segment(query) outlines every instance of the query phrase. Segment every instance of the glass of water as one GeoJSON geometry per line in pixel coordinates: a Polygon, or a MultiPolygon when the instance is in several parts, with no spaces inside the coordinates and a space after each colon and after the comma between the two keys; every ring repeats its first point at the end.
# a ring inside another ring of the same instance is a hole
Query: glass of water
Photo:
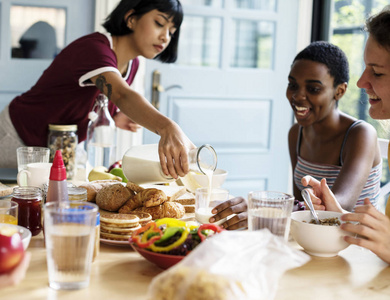
{"type": "Polygon", "coordinates": [[[72,201],[70,202],[51,202],[45,204],[45,219],[44,224],[47,255],[47,262],[50,287],[57,290],[68,290],[84,288],[89,285],[90,274],[95,238],[95,233],[96,219],[98,208],[95,204],[82,201],[72,201]]]}
{"type": "Polygon", "coordinates": [[[275,235],[281,237],[286,241],[288,240],[289,231],[290,229],[291,215],[293,208],[294,200],[294,196],[285,193],[272,191],[254,191],[249,193],[248,198],[248,229],[252,231],[259,230],[266,228],[275,235]]]}

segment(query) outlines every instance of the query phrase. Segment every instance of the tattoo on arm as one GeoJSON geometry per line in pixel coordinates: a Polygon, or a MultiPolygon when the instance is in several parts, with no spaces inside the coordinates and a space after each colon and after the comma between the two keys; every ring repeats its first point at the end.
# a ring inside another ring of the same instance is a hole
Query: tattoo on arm
{"type": "Polygon", "coordinates": [[[96,80],[95,84],[98,89],[103,93],[104,93],[107,95],[108,99],[110,99],[112,94],[112,85],[108,83],[107,82],[106,78],[102,75],[99,75],[96,80]]]}

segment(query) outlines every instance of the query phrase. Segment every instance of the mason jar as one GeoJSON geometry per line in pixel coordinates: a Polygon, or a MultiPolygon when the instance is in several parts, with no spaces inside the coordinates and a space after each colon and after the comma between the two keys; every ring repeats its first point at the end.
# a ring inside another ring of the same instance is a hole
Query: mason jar
{"type": "Polygon", "coordinates": [[[48,146],[50,150],[50,162],[53,161],[56,150],[61,150],[64,163],[66,170],[67,175],[67,179],[73,179],[76,171],[76,147],[78,143],[77,129],[77,125],[57,125],[49,124],[48,146]]]}

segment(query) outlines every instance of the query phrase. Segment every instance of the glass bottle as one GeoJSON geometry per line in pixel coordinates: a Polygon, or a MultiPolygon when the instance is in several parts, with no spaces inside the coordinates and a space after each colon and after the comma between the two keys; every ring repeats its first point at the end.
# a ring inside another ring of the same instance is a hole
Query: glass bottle
{"type": "MultiPolygon", "coordinates": [[[[125,175],[128,180],[137,184],[154,183],[166,183],[176,180],[171,177],[164,174],[161,168],[158,152],[158,144],[144,144],[146,145],[132,146],[124,155],[122,162],[122,168],[125,175]]],[[[217,155],[213,147],[207,144],[194,149],[190,150],[188,154],[189,165],[190,171],[203,174],[210,174],[216,169],[217,163],[217,155]]]]}
{"type": "Polygon", "coordinates": [[[103,166],[107,168],[116,161],[116,128],[115,123],[110,114],[108,108],[108,98],[103,94],[99,94],[95,101],[94,107],[88,116],[90,120],[88,125],[86,145],[87,159],[86,174],[90,173],[90,170],[97,166],[103,166]]]}

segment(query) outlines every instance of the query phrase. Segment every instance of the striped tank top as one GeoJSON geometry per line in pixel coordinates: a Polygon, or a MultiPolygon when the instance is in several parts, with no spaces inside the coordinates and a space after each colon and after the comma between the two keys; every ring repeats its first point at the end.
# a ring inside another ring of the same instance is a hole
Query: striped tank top
{"type": "MultiPolygon", "coordinates": [[[[300,125],[297,146],[297,163],[294,170],[294,184],[302,191],[305,187],[300,183],[303,176],[310,175],[319,181],[323,178],[326,178],[328,186],[329,186],[331,190],[341,170],[343,165],[342,153],[349,133],[351,129],[362,121],[358,120],[353,123],[348,129],[345,135],[340,152],[340,166],[314,163],[309,162],[300,157],[299,153],[302,135],[302,128],[300,125]]],[[[380,189],[380,182],[382,171],[382,159],[379,164],[371,169],[366,183],[355,205],[360,205],[364,204],[364,199],[369,197],[371,202],[376,208],[380,189]]]]}

